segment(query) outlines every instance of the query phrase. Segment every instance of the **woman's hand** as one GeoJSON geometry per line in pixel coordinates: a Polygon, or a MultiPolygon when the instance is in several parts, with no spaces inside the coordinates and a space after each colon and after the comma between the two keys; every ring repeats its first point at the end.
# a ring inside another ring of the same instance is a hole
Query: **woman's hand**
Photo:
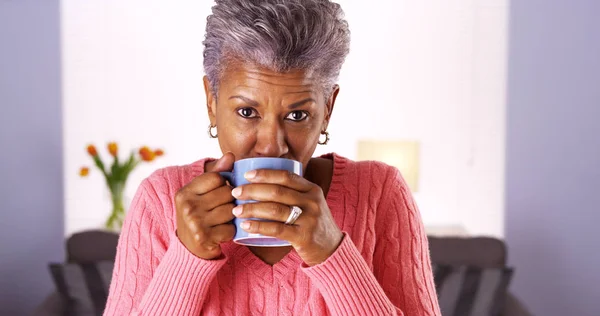
{"type": "Polygon", "coordinates": [[[245,176],[251,183],[237,188],[232,191],[233,196],[241,200],[255,200],[260,202],[240,205],[233,209],[234,215],[240,218],[256,218],[273,220],[269,222],[247,220],[243,224],[249,224],[248,228],[241,227],[250,232],[270,236],[289,241],[306,264],[312,266],[324,262],[337,248],[341,242],[343,235],[333,218],[327,204],[321,188],[298,175],[287,171],[262,169],[247,172],[245,176]],[[299,206],[303,212],[292,226],[284,224],[291,212],[291,206],[299,206]]]}
{"type": "Polygon", "coordinates": [[[232,210],[234,206],[230,188],[223,177],[219,175],[218,171],[231,170],[235,157],[230,153],[225,155],[216,162],[212,172],[207,172],[195,178],[188,184],[179,190],[175,195],[177,235],[180,240],[189,251],[198,257],[209,260],[219,258],[222,253],[220,243],[232,240],[235,233],[235,226],[230,223],[233,219],[232,210]]]}

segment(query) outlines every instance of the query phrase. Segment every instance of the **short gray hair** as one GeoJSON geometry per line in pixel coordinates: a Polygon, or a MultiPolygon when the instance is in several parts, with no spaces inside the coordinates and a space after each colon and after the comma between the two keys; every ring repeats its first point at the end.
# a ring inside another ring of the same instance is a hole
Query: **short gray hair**
{"type": "Polygon", "coordinates": [[[248,61],[276,72],[286,72],[292,70],[303,70],[309,72],[323,86],[325,94],[329,92],[337,80],[342,65],[349,51],[350,41],[350,32],[340,5],[327,0],[215,0],[216,4],[212,9],[212,14],[207,18],[206,34],[204,42],[204,69],[210,83],[213,93],[218,94],[219,82],[229,62],[234,60],[246,62],[248,61]]]}

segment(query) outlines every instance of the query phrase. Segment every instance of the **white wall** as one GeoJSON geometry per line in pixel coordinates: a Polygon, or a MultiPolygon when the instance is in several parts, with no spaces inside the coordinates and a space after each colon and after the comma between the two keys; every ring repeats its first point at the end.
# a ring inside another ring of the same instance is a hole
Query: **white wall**
{"type": "MultiPolygon", "coordinates": [[[[352,32],[352,47],[340,79],[341,91],[330,127],[331,145],[319,148],[317,154],[334,151],[351,158],[355,157],[356,141],[363,138],[376,139],[408,138],[420,141],[422,146],[420,187],[416,196],[426,225],[462,225],[473,234],[503,235],[504,111],[507,11],[507,0],[497,1],[342,1],[352,32]]],[[[89,141],[103,145],[110,140],[116,140],[124,147],[131,148],[144,144],[163,147],[168,154],[163,159],[134,171],[127,193],[132,197],[138,184],[156,168],[172,164],[184,164],[204,157],[219,155],[217,143],[206,136],[207,121],[202,83],[202,43],[206,17],[210,11],[211,1],[105,1],[85,2],[64,0],[62,4],[65,146],[66,216],[66,234],[101,225],[111,206],[101,177],[97,172],[85,180],[77,177],[78,166],[89,161],[84,148],[89,141]]]]}

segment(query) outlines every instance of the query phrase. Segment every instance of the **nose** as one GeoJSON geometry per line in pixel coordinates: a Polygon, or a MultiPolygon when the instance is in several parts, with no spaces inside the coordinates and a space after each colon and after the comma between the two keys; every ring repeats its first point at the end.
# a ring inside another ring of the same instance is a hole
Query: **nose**
{"type": "Polygon", "coordinates": [[[286,133],[281,121],[275,120],[263,120],[259,126],[257,131],[256,142],[254,150],[258,156],[269,157],[280,157],[285,155],[290,151],[286,141],[286,133]]]}

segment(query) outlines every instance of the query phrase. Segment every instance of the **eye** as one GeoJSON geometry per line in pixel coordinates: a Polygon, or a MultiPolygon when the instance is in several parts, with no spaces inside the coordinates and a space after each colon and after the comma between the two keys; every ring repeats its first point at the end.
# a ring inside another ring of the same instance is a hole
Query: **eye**
{"type": "Polygon", "coordinates": [[[305,111],[293,111],[288,114],[286,118],[288,120],[299,122],[304,120],[308,117],[308,113],[305,111]]]}
{"type": "Polygon", "coordinates": [[[242,108],[237,110],[237,112],[241,117],[248,118],[253,118],[257,117],[257,113],[256,113],[255,109],[247,107],[246,108],[242,108]]]}

